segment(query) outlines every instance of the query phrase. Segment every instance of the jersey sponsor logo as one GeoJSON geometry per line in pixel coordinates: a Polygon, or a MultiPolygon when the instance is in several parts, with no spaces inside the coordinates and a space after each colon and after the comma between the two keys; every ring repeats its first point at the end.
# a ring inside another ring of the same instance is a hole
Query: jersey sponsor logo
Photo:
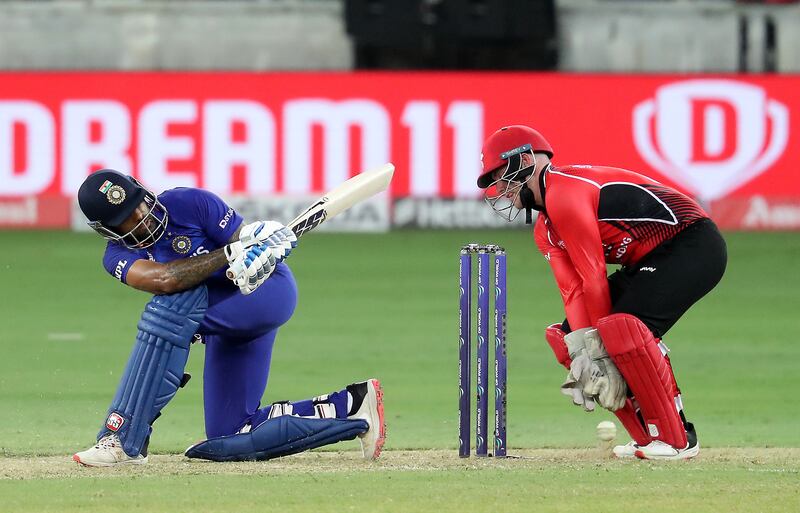
{"type": "Polygon", "coordinates": [[[119,280],[122,281],[122,279],[123,271],[126,266],[128,262],[128,260],[119,260],[114,272],[114,276],[119,280]]]}
{"type": "Polygon", "coordinates": [[[219,221],[218,226],[222,229],[226,228],[227,225],[234,213],[234,212],[233,208],[229,208],[223,218],[219,221]]]}
{"type": "Polygon", "coordinates": [[[194,257],[203,254],[208,254],[209,250],[205,248],[205,247],[201,245],[202,246],[198,246],[196,250],[190,255],[190,257],[194,257]]]}
{"type": "Polygon", "coordinates": [[[655,267],[641,267],[639,270],[639,271],[654,272],[657,270],[655,267]]]}
{"type": "Polygon", "coordinates": [[[125,419],[119,414],[113,411],[108,417],[105,424],[106,428],[114,432],[116,432],[121,428],[125,421],[125,419]]]}
{"type": "Polygon", "coordinates": [[[625,254],[627,252],[628,246],[633,240],[631,237],[623,237],[615,253],[615,259],[620,260],[625,254]]]}
{"type": "Polygon", "coordinates": [[[181,235],[174,238],[172,242],[172,247],[175,252],[180,254],[184,254],[188,253],[191,249],[192,245],[191,240],[188,236],[181,235]]]}
{"type": "Polygon", "coordinates": [[[690,189],[704,200],[713,200],[751,180],[771,167],[781,156],[787,147],[789,131],[789,110],[786,105],[767,96],[767,91],[760,86],[729,79],[694,79],[670,83],[657,89],[654,98],[645,100],[636,105],[632,113],[634,142],[639,153],[650,166],[690,189]]]}

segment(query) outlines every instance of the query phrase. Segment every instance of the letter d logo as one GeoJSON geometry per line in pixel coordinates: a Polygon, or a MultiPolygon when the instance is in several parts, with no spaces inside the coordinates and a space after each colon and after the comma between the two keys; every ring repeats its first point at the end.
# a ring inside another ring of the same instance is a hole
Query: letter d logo
{"type": "Polygon", "coordinates": [[[732,80],[708,80],[701,79],[677,82],[660,87],[655,96],[636,105],[633,111],[633,136],[636,147],[643,159],[655,169],[692,190],[704,200],[712,200],[720,197],[768,169],[784,152],[788,139],[789,113],[785,105],[768,97],[761,87],[732,80]]]}

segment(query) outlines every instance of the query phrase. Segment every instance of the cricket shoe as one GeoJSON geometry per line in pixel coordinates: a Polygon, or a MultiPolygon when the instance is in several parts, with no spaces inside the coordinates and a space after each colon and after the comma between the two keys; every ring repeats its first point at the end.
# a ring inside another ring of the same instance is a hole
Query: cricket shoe
{"type": "Polygon", "coordinates": [[[639,448],[635,441],[631,440],[631,441],[624,445],[618,445],[613,448],[613,453],[616,458],[633,458],[636,456],[636,452],[639,448]]]}
{"type": "Polygon", "coordinates": [[[364,459],[373,460],[378,458],[385,442],[386,434],[386,429],[383,404],[383,394],[379,380],[373,378],[363,382],[352,384],[346,387],[352,398],[352,405],[348,414],[349,419],[365,419],[369,426],[368,431],[359,435],[364,459]]]}
{"type": "Polygon", "coordinates": [[[640,459],[657,460],[675,460],[690,459],[698,455],[700,447],[694,427],[691,423],[687,423],[687,447],[679,449],[661,441],[656,440],[645,446],[638,447],[634,454],[640,459]]]}
{"type": "Polygon", "coordinates": [[[148,459],[146,455],[140,455],[133,457],[126,454],[122,448],[122,444],[117,434],[112,433],[105,436],[98,441],[96,445],[86,450],[73,455],[73,460],[78,463],[84,466],[95,467],[107,467],[128,464],[146,464],[148,459]]]}

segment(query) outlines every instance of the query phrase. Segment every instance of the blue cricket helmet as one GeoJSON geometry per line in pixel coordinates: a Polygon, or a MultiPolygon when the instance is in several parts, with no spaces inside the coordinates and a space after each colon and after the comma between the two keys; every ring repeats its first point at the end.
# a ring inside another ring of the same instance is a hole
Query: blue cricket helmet
{"type": "Polygon", "coordinates": [[[168,218],[167,212],[154,194],[145,188],[134,178],[111,169],[102,169],[92,173],[85,179],[78,192],[78,200],[80,208],[88,220],[88,225],[105,238],[124,245],[132,249],[142,249],[153,245],[164,234],[168,218]],[[147,211],[137,225],[126,233],[118,233],[117,228],[136,211],[144,201],[147,211]]]}
{"type": "Polygon", "coordinates": [[[88,176],[81,186],[78,192],[78,200],[81,209],[89,221],[99,222],[108,227],[117,227],[130,216],[142,201],[147,191],[131,177],[111,169],[101,169],[88,176]]]}

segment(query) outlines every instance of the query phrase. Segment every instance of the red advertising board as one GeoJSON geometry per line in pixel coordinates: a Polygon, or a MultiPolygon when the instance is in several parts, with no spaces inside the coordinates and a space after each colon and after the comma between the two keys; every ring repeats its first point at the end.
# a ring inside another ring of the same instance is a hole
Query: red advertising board
{"type": "MultiPolygon", "coordinates": [[[[223,194],[304,194],[329,188],[361,170],[392,160],[397,166],[392,197],[467,198],[478,196],[475,185],[482,139],[495,128],[519,122],[537,127],[555,148],[555,163],[615,165],[642,172],[682,189],[722,212],[739,212],[751,197],[800,203],[800,179],[795,172],[800,155],[800,76],[646,76],[510,73],[403,73],[0,73],[0,198],[73,195],[86,174],[99,167],[111,167],[129,172],[157,191],[176,186],[198,186],[223,194]],[[740,207],[724,207],[730,200],[740,207]]],[[[764,225],[758,229],[792,227],[764,225]]]]}
{"type": "Polygon", "coordinates": [[[0,197],[0,228],[8,227],[25,228],[61,228],[69,226],[71,217],[71,200],[65,196],[39,196],[13,197],[0,197]]]}

